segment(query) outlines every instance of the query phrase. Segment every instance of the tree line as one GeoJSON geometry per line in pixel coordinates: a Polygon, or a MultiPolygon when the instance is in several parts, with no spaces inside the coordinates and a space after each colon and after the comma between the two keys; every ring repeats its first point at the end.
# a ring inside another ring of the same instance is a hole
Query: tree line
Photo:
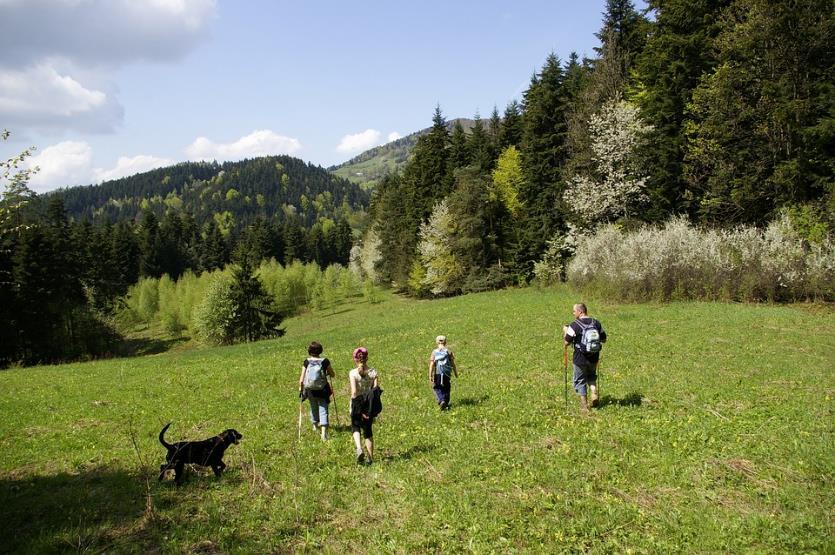
{"type": "MultiPolygon", "coordinates": [[[[324,189],[307,204],[303,192],[294,203],[293,192],[318,190],[313,185],[327,187],[321,168],[309,175],[284,171],[288,167],[307,168],[306,164],[268,158],[214,167],[215,174],[206,181],[184,171],[209,165],[179,165],[100,186],[65,190],[39,197],[26,187],[31,171],[17,168],[30,151],[3,163],[3,179],[8,184],[0,202],[0,366],[52,362],[111,353],[119,338],[111,322],[130,287],[142,278],[178,278],[187,271],[198,275],[236,264],[234,284],[239,284],[240,293],[256,299],[253,274],[260,260],[273,259],[281,264],[312,263],[324,268],[332,264],[347,266],[353,241],[352,223],[362,225],[367,196],[353,184],[340,180],[352,194],[338,194],[324,189]],[[226,194],[222,211],[213,210],[211,202],[199,203],[194,200],[214,198],[220,189],[237,193],[226,194]],[[125,195],[117,202],[111,195],[101,208],[93,209],[100,193],[125,195]],[[155,202],[173,181],[183,182],[183,187],[170,189],[162,202],[155,202]],[[156,191],[152,199],[126,196],[145,194],[156,191]],[[264,210],[236,210],[248,204],[264,210]],[[239,188],[227,188],[232,178],[239,188]],[[76,212],[66,209],[68,199],[76,212]],[[195,206],[202,219],[190,211],[195,206]]],[[[276,330],[281,316],[275,315],[269,330],[276,330]]],[[[254,332],[249,328],[241,337],[251,337],[254,332]]],[[[243,322],[251,328],[255,318],[243,322]]],[[[258,305],[263,316],[268,310],[258,305]]]]}
{"type": "Polygon", "coordinates": [[[377,280],[416,295],[447,295],[529,281],[546,252],[568,260],[578,239],[611,222],[627,230],[681,216],[705,228],[763,227],[788,210],[814,235],[830,236],[835,220],[833,173],[835,166],[834,21],[832,3],[822,0],[650,0],[646,12],[638,12],[630,0],[608,0],[599,32],[600,45],[594,57],[581,59],[574,53],[564,62],[552,53],[532,79],[520,102],[512,101],[500,116],[496,107],[486,122],[477,113],[469,134],[457,126],[450,134],[440,107],[436,107],[430,132],[419,137],[404,171],[384,177],[371,200],[372,225],[357,255],[361,266],[377,280]]]}

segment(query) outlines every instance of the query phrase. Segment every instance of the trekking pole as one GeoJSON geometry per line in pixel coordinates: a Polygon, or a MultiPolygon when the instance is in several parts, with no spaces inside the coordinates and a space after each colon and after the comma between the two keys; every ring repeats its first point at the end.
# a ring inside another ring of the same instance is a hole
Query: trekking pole
{"type": "Polygon", "coordinates": [[[598,357],[598,361],[595,369],[597,378],[596,379],[597,392],[598,398],[602,399],[601,388],[600,386],[601,382],[601,376],[599,368],[600,366],[600,361],[598,357]]]}
{"type": "Polygon", "coordinates": [[[338,412],[338,405],[335,394],[335,389],[332,385],[330,381],[328,382],[331,392],[331,396],[333,400],[333,404],[334,414],[336,421],[338,427],[340,423],[338,412]]]}
{"type": "Polygon", "coordinates": [[[566,413],[568,410],[568,398],[567,391],[568,387],[567,383],[568,383],[567,377],[568,373],[568,347],[567,343],[564,347],[564,401],[564,408],[566,413]]]}
{"type": "Polygon", "coordinates": [[[303,398],[300,389],[299,398],[299,405],[298,428],[298,440],[300,443],[301,437],[301,429],[303,414],[303,398]]]}

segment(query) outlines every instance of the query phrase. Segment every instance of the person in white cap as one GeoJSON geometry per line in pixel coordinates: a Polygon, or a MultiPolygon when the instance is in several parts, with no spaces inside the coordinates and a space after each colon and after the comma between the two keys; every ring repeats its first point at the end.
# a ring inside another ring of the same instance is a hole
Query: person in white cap
{"type": "Polygon", "coordinates": [[[451,382],[452,374],[458,379],[458,374],[457,367],[453,353],[446,346],[446,337],[440,334],[436,339],[437,348],[431,352],[429,363],[429,379],[436,397],[437,402],[441,410],[448,410],[450,402],[451,382]]]}

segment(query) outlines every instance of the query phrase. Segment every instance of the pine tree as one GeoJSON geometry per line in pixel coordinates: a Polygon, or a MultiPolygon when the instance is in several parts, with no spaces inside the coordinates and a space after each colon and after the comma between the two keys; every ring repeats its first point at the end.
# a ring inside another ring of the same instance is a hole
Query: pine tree
{"type": "Polygon", "coordinates": [[[507,106],[504,112],[499,137],[500,152],[510,146],[520,147],[523,133],[523,125],[520,105],[516,100],[512,100],[507,106]]]}
{"type": "Polygon", "coordinates": [[[483,173],[489,173],[492,169],[495,157],[492,148],[491,141],[480,115],[477,112],[474,118],[474,124],[471,130],[469,138],[467,142],[467,148],[472,165],[483,173]]]}
{"type": "Polygon", "coordinates": [[[140,258],[140,275],[143,277],[160,277],[163,272],[163,263],[162,242],[160,238],[159,224],[157,219],[153,212],[146,209],[143,213],[139,236],[140,258]]]}
{"type": "Polygon", "coordinates": [[[251,342],[266,337],[279,337],[285,333],[280,327],[283,317],[276,309],[271,298],[255,275],[252,260],[244,254],[232,272],[233,279],[231,294],[231,299],[234,306],[232,327],[235,337],[247,342],[251,342]]]}
{"type": "Polygon", "coordinates": [[[685,171],[691,197],[704,221],[726,224],[763,224],[783,206],[811,201],[823,204],[823,198],[833,194],[832,177],[835,172],[835,96],[833,92],[835,69],[832,54],[835,49],[835,21],[831,2],[824,0],[801,0],[789,3],[770,0],[739,0],[720,18],[721,30],[715,42],[719,65],[712,74],[705,75],[694,93],[690,111],[692,119],[687,125],[688,140],[685,171]]]}
{"type": "Polygon", "coordinates": [[[555,54],[550,54],[540,73],[533,77],[529,89],[525,92],[524,123],[521,151],[523,168],[525,176],[519,199],[526,207],[520,226],[519,243],[516,247],[515,259],[518,271],[526,278],[530,278],[534,262],[545,251],[547,239],[563,227],[563,219],[557,203],[565,187],[561,180],[561,171],[566,158],[565,145],[566,128],[565,115],[565,101],[563,93],[564,73],[559,60],[555,54]]]}
{"type": "Polygon", "coordinates": [[[450,154],[449,156],[450,166],[453,170],[465,167],[470,164],[470,153],[467,147],[467,138],[466,133],[460,121],[456,120],[454,124],[450,142],[450,154]]]}
{"type": "Polygon", "coordinates": [[[227,261],[227,247],[218,227],[214,221],[210,221],[206,226],[204,234],[205,236],[200,250],[199,263],[198,267],[201,272],[210,271],[223,268],[227,261]]]}
{"type": "Polygon", "coordinates": [[[692,101],[692,93],[702,75],[712,73],[716,63],[713,41],[718,31],[718,20],[721,10],[732,0],[648,0],[648,6],[655,11],[656,17],[645,48],[638,56],[636,67],[638,82],[638,101],[642,115],[653,128],[644,156],[651,171],[648,183],[650,207],[644,216],[651,220],[658,220],[681,210],[693,211],[692,199],[685,194],[686,185],[683,172],[683,162],[685,150],[685,137],[683,131],[686,107],[692,101]]]}

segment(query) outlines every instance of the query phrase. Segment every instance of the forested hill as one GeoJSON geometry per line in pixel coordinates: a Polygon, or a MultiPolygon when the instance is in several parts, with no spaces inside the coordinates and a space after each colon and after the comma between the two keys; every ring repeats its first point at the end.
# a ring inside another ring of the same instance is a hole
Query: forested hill
{"type": "MultiPolygon", "coordinates": [[[[360,185],[367,190],[373,189],[386,173],[393,173],[402,170],[409,158],[412,149],[420,136],[427,134],[431,131],[431,126],[386,144],[372,148],[341,164],[327,168],[334,174],[360,185]]],[[[468,132],[476,122],[472,119],[458,118],[446,122],[447,130],[452,133],[456,122],[460,122],[463,128],[468,132]]]]}
{"type": "Polygon", "coordinates": [[[299,215],[300,223],[310,226],[322,217],[346,216],[350,211],[367,207],[370,195],[353,183],[319,167],[289,156],[274,156],[227,163],[187,162],[96,185],[65,189],[50,193],[47,197],[61,196],[68,215],[75,220],[104,221],[136,220],[143,209],[149,209],[159,216],[171,208],[190,213],[200,225],[220,214],[234,220],[233,227],[245,225],[257,218],[285,220],[292,215],[299,215]]]}

